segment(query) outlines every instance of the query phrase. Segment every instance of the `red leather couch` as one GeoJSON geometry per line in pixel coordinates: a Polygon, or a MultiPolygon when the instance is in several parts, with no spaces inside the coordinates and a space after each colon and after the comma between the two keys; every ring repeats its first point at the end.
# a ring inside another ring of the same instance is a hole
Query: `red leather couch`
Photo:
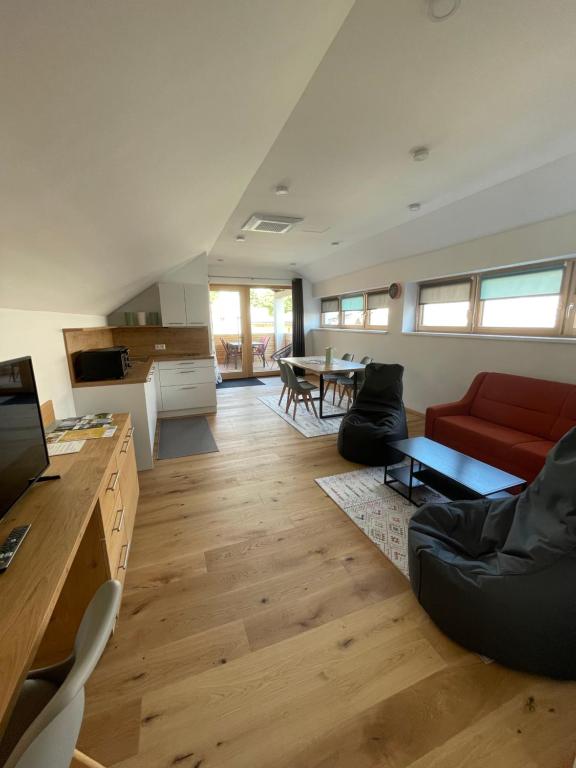
{"type": "Polygon", "coordinates": [[[436,441],[530,481],[538,474],[550,449],[569,429],[576,425],[576,386],[557,382],[498,373],[483,372],[477,375],[462,400],[451,404],[432,406],[426,410],[426,436],[436,441]]]}

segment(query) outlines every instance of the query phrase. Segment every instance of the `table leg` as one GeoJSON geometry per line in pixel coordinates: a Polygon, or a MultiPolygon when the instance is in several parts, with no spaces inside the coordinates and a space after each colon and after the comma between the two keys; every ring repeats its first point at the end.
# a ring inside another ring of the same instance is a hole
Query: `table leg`
{"type": "Polygon", "coordinates": [[[354,370],[353,379],[353,404],[355,403],[357,395],[358,385],[358,372],[354,370]]]}
{"type": "Polygon", "coordinates": [[[324,374],[320,373],[320,387],[319,416],[321,420],[323,417],[323,411],[324,389],[324,380],[323,375],[324,374]]]}
{"type": "Polygon", "coordinates": [[[414,459],[412,457],[410,460],[410,467],[409,484],[408,499],[411,503],[412,500],[413,480],[414,463],[414,459]]]}

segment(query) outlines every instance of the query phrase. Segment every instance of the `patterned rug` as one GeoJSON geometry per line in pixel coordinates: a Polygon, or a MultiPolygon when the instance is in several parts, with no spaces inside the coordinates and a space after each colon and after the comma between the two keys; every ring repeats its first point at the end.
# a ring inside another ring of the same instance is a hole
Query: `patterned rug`
{"type": "MultiPolygon", "coordinates": [[[[324,491],[351,519],[401,572],[408,577],[407,541],[409,520],[417,507],[383,483],[383,468],[368,467],[360,470],[316,479],[317,483],[324,491]]],[[[445,501],[445,498],[428,488],[421,487],[414,490],[414,499],[419,503],[426,501],[445,501]]]]}
{"type": "MultiPolygon", "coordinates": [[[[295,429],[296,429],[307,438],[316,437],[338,433],[341,421],[341,418],[321,419],[314,416],[313,412],[309,413],[303,403],[299,403],[297,408],[295,421],[292,417],[293,407],[290,408],[290,413],[286,414],[286,394],[283,398],[282,405],[278,406],[278,402],[281,390],[280,389],[277,396],[265,396],[258,398],[260,401],[276,413],[295,429]]],[[[324,401],[323,408],[323,412],[327,414],[334,413],[344,415],[346,411],[324,401]]],[[[317,411],[320,405],[315,401],[317,411]]]]}

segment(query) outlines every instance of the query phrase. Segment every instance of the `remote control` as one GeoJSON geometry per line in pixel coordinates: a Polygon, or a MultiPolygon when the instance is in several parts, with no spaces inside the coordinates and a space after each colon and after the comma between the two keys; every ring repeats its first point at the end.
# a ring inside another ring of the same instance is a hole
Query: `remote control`
{"type": "Polygon", "coordinates": [[[31,526],[29,523],[15,528],[11,530],[8,536],[2,544],[0,544],[0,573],[4,572],[8,567],[31,526]]]}

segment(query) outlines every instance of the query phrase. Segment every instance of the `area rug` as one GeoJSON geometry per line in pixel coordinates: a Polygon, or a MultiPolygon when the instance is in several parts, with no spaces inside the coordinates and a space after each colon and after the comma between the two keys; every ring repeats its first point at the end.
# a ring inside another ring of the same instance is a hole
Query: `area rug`
{"type": "MultiPolygon", "coordinates": [[[[342,418],[321,419],[316,417],[312,411],[309,413],[303,403],[299,403],[297,408],[295,421],[292,417],[293,407],[290,408],[290,413],[286,414],[286,394],[284,397],[280,406],[278,406],[279,392],[277,396],[263,396],[258,399],[276,413],[294,428],[307,438],[318,437],[338,433],[342,418]]],[[[343,416],[346,412],[345,410],[331,405],[325,402],[323,405],[323,410],[325,414],[337,413],[343,416]]],[[[319,403],[315,401],[317,412],[319,408],[319,403]]]]}
{"type": "MultiPolygon", "coordinates": [[[[350,518],[399,570],[408,578],[408,566],[407,547],[409,519],[418,508],[383,483],[383,467],[369,467],[360,470],[316,479],[317,483],[322,489],[350,518]]],[[[414,490],[414,499],[419,503],[426,501],[446,501],[444,497],[428,488],[421,487],[414,490]]]]}
{"type": "Polygon", "coordinates": [[[242,378],[240,379],[232,379],[224,380],[217,384],[217,389],[230,388],[243,387],[260,386],[264,385],[264,382],[256,378],[242,378]]]}
{"type": "Polygon", "coordinates": [[[205,416],[190,416],[186,417],[159,419],[159,438],[157,459],[161,460],[178,458],[198,454],[217,452],[219,451],[205,416]]]}

